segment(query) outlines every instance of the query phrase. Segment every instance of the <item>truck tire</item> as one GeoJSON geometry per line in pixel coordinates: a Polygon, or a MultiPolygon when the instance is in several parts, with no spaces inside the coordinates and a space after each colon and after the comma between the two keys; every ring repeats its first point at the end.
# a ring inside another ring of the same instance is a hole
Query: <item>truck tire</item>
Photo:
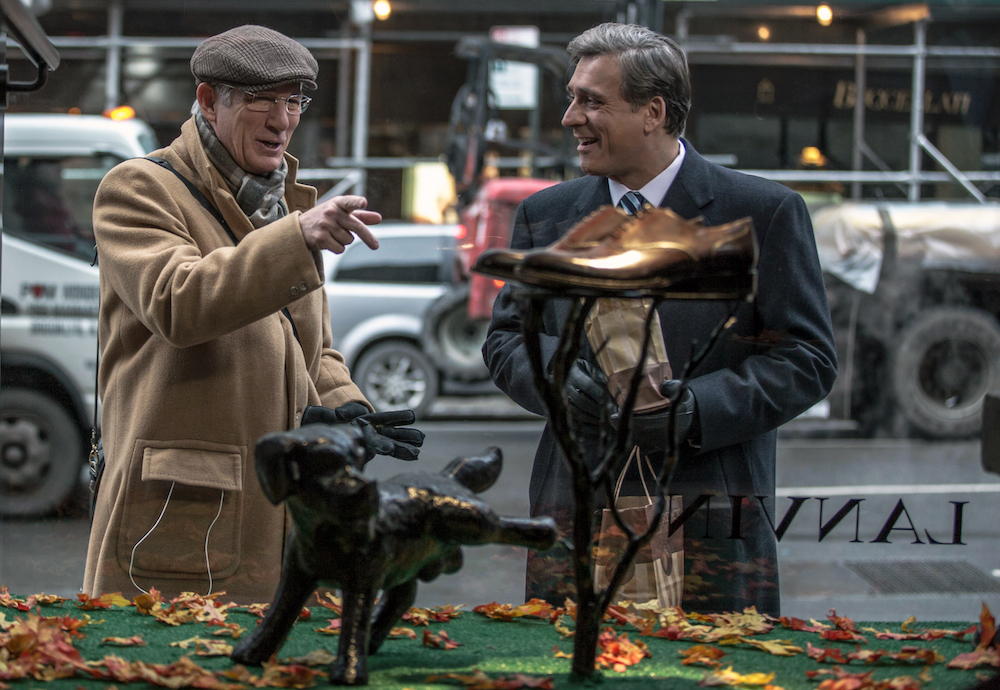
{"type": "Polygon", "coordinates": [[[429,359],[416,347],[408,342],[395,340],[378,343],[363,353],[352,370],[354,379],[364,395],[378,412],[411,408],[418,419],[425,417],[437,396],[438,388],[438,373],[429,359]]]}
{"type": "Polygon", "coordinates": [[[975,435],[980,430],[982,406],[986,393],[1000,388],[1000,324],[987,312],[965,307],[939,307],[927,310],[900,332],[892,361],[891,380],[896,405],[911,427],[920,435],[941,438],[957,438],[975,435]]]}
{"type": "Polygon", "coordinates": [[[20,388],[0,389],[0,514],[7,516],[37,516],[54,512],[64,504],[79,482],[83,463],[83,448],[79,429],[70,413],[60,404],[48,396],[32,390],[20,388]]]}
{"type": "Polygon", "coordinates": [[[489,377],[481,349],[485,340],[489,319],[470,319],[467,310],[469,287],[466,282],[451,289],[432,303],[425,315],[422,337],[424,350],[440,371],[450,378],[465,381],[479,381],[489,377]]]}

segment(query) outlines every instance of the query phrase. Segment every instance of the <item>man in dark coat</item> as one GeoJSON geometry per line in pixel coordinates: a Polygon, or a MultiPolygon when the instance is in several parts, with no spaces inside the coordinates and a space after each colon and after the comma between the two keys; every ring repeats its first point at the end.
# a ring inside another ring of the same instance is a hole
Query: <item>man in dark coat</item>
{"type": "MultiPolygon", "coordinates": [[[[810,219],[802,198],[784,186],[708,163],[682,136],[690,104],[690,85],[686,58],[673,41],[638,26],[603,24],[575,38],[568,47],[575,69],[568,87],[570,102],[562,121],[576,136],[582,169],[588,176],[550,187],[526,199],[518,210],[510,247],[523,250],[548,246],[599,206],[619,203],[627,191],[639,192],[647,203],[669,208],[684,218],[703,217],[706,225],[718,225],[750,216],[760,245],[756,299],[739,307],[734,324],[689,381],[690,393],[680,401],[694,411],[681,426],[682,454],[668,493],[683,495],[685,508],[703,497],[701,507],[684,525],[685,567],[684,609],[690,611],[729,611],[756,604],[758,611],[779,614],[776,542],[774,537],[776,428],[826,397],[836,377],[836,359],[828,307],[810,219]]],[[[523,408],[545,415],[532,375],[521,331],[521,312],[509,283],[499,292],[483,353],[495,384],[523,408]]],[[[704,343],[726,312],[726,302],[668,299],[658,310],[668,356],[676,373],[690,357],[693,342],[704,343]]],[[[572,500],[569,469],[547,425],[537,450],[530,483],[531,515],[555,515],[565,533],[572,500]]],[[[526,594],[559,603],[573,590],[565,553],[529,553],[526,594]]],[[[570,412],[597,417],[603,403],[578,395],[598,376],[593,353],[585,341],[568,379],[570,412]]],[[[551,299],[545,307],[541,337],[543,362],[551,360],[570,306],[567,299],[551,299]]],[[[632,438],[640,448],[665,448],[666,416],[660,414],[633,426],[632,438]]]]}

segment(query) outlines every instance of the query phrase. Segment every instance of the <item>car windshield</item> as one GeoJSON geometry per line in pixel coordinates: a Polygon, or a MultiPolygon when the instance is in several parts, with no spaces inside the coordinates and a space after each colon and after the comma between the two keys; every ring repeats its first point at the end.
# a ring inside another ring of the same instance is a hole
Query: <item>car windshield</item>
{"type": "Polygon", "coordinates": [[[374,252],[360,242],[350,244],[333,270],[332,279],[341,282],[364,282],[432,284],[448,281],[446,256],[454,250],[454,238],[448,235],[429,235],[425,236],[393,236],[380,238],[380,248],[374,252]]]}

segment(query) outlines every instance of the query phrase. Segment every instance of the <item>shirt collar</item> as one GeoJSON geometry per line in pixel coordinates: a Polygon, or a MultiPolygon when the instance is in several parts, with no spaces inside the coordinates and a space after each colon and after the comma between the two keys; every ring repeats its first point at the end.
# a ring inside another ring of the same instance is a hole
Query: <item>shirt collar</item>
{"type": "MultiPolygon", "coordinates": [[[[637,191],[653,206],[659,207],[679,171],[685,156],[685,148],[682,141],[678,140],[679,152],[671,164],[645,185],[637,191]]],[[[617,206],[622,198],[629,188],[619,183],[608,179],[609,189],[613,205],[617,206]]]]}

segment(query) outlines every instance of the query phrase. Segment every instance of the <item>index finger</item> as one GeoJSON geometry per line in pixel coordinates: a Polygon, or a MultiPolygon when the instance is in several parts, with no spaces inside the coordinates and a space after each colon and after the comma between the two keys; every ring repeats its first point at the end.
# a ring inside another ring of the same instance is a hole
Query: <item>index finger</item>
{"type": "Polygon", "coordinates": [[[378,240],[367,226],[359,221],[358,226],[353,229],[353,231],[367,246],[373,250],[378,249],[379,245],[378,240]]]}
{"type": "Polygon", "coordinates": [[[363,210],[359,209],[355,209],[339,220],[339,223],[342,228],[352,233],[362,240],[368,247],[374,250],[379,247],[379,242],[367,225],[368,221],[381,222],[381,215],[376,212],[363,210]]]}

